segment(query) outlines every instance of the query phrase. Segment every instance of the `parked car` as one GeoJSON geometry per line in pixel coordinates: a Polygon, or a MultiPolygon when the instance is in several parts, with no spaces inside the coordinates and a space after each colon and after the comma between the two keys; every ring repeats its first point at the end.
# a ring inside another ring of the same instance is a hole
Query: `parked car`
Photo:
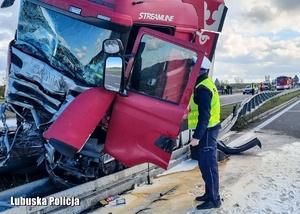
{"type": "Polygon", "coordinates": [[[270,82],[263,82],[265,90],[265,91],[270,90],[271,90],[271,86],[270,82]]]}
{"type": "MultiPolygon", "coordinates": [[[[247,94],[251,94],[252,92],[250,85],[247,85],[243,90],[243,95],[247,94]]],[[[254,90],[256,90],[254,92],[255,94],[258,93],[258,89],[256,86],[254,90]]]]}

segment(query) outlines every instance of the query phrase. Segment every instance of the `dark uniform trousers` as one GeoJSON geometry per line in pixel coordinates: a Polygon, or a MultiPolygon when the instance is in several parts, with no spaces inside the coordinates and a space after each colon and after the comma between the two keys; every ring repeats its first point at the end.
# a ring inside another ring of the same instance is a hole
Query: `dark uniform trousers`
{"type": "Polygon", "coordinates": [[[211,129],[208,128],[205,132],[197,147],[198,155],[199,160],[198,161],[199,168],[202,174],[202,177],[205,183],[205,192],[208,196],[209,200],[217,204],[220,200],[219,189],[219,177],[218,172],[217,149],[217,137],[219,132],[219,128],[216,127],[211,129]]]}

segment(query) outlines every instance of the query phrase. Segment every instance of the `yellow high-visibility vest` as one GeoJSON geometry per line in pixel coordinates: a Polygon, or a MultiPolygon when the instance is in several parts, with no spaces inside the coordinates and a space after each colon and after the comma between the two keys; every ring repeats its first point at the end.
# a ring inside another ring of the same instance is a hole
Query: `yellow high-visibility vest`
{"type": "MultiPolygon", "coordinates": [[[[212,93],[211,108],[210,113],[210,117],[208,125],[207,129],[208,128],[213,127],[219,123],[220,121],[220,101],[218,92],[216,87],[212,80],[210,78],[206,78],[206,79],[199,83],[196,87],[197,88],[201,85],[202,85],[209,89],[212,93]]],[[[195,129],[197,125],[198,121],[198,114],[199,114],[197,105],[194,101],[194,93],[193,93],[190,100],[190,112],[188,116],[188,128],[191,129],[195,129]]]]}

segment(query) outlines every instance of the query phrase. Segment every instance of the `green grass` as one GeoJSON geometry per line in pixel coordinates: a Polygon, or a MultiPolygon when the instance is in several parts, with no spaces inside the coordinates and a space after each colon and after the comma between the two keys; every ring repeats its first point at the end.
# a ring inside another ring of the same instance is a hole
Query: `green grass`
{"type": "Polygon", "coordinates": [[[287,102],[287,101],[291,100],[296,97],[300,97],[300,90],[293,92],[268,100],[264,103],[257,109],[251,113],[248,114],[238,119],[236,123],[233,128],[233,130],[241,131],[251,126],[261,120],[260,114],[261,115],[269,110],[273,109],[275,107],[287,102]]]}
{"type": "Polygon", "coordinates": [[[300,90],[294,92],[292,92],[285,95],[280,96],[269,100],[267,101],[260,107],[255,111],[248,116],[252,115],[251,116],[252,118],[256,117],[261,114],[275,107],[276,106],[278,106],[296,97],[300,96],[300,90]]]}
{"type": "Polygon", "coordinates": [[[240,103],[235,103],[237,104],[232,104],[224,106],[221,106],[220,119],[222,121],[226,119],[232,112],[233,114],[233,109],[236,105],[236,108],[239,108],[240,103]]]}

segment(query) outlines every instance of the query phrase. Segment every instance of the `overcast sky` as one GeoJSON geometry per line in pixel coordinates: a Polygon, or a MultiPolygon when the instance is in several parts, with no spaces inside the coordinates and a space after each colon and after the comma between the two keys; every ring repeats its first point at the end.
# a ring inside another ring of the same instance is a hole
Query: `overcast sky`
{"type": "MultiPolygon", "coordinates": [[[[243,1],[235,0],[225,0],[228,10],[224,26],[217,45],[214,67],[213,79],[226,80],[230,83],[235,82],[235,77],[239,77],[245,82],[261,82],[268,75],[273,79],[281,75],[285,75],[293,77],[296,75],[300,76],[300,0],[266,0],[262,1],[252,0],[243,1]]],[[[2,84],[2,80],[5,75],[7,52],[7,47],[10,40],[13,39],[16,26],[19,7],[19,1],[17,0],[13,7],[0,9],[0,84],[2,84]]]]}
{"type": "Polygon", "coordinates": [[[293,78],[296,75],[300,76],[300,0],[266,0],[262,1],[252,0],[241,1],[237,0],[225,0],[228,10],[224,26],[218,43],[215,57],[214,72],[214,79],[227,80],[231,83],[237,77],[244,79],[244,82],[261,82],[268,74],[272,79],[284,74],[293,78]]]}

